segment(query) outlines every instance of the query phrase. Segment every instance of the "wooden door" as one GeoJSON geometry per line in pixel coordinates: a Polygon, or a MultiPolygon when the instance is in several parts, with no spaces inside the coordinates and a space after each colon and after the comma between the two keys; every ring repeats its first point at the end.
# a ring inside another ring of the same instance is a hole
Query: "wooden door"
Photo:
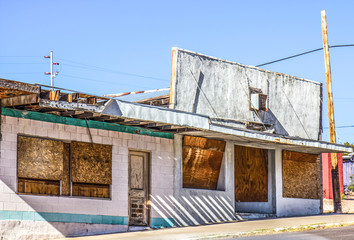
{"type": "Polygon", "coordinates": [[[131,151],[129,153],[129,176],[128,174],[129,182],[129,226],[145,226],[149,225],[150,211],[148,204],[149,200],[149,182],[150,178],[149,173],[149,154],[145,152],[131,151]]]}
{"type": "Polygon", "coordinates": [[[268,150],[264,149],[255,148],[235,145],[235,198],[236,202],[268,202],[268,150]]]}

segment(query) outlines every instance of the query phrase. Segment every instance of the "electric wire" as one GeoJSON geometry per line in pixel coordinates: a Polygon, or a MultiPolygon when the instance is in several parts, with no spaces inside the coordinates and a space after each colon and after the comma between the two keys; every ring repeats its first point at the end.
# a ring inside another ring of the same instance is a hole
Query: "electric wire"
{"type": "MultiPolygon", "coordinates": [[[[255,66],[258,67],[263,66],[271,64],[282,61],[297,57],[311,53],[316,52],[324,49],[322,48],[319,48],[315,49],[308,51],[297,54],[287,57],[272,61],[257,65],[255,66]]],[[[330,48],[349,47],[354,47],[354,44],[343,44],[341,45],[334,45],[328,47],[330,48]]]]}
{"type": "MultiPolygon", "coordinates": [[[[95,66],[93,65],[85,64],[73,61],[61,58],[56,58],[63,61],[64,61],[73,63],[79,65],[85,66],[86,68],[86,69],[95,68],[96,71],[97,70],[114,73],[118,74],[131,76],[143,78],[155,80],[161,81],[165,82],[170,80],[168,80],[160,78],[143,75],[132,73],[125,72],[121,71],[114,70],[112,69],[95,66]]],[[[81,66],[70,65],[66,64],[66,65],[74,67],[83,68],[85,67],[79,67],[81,66]]]]}
{"type": "Polygon", "coordinates": [[[0,57],[9,58],[15,57],[13,58],[17,57],[16,58],[20,57],[24,57],[28,58],[26,57],[30,58],[41,57],[43,56],[0,56],[0,57]]]}
{"type": "Polygon", "coordinates": [[[9,65],[12,64],[17,64],[21,65],[22,64],[27,64],[25,65],[30,64],[47,64],[43,62],[41,63],[32,63],[28,62],[30,63],[25,62],[21,62],[17,63],[13,62],[9,63],[1,63],[0,61],[0,65],[3,64],[9,65]]]}
{"type": "MultiPolygon", "coordinates": [[[[354,125],[350,125],[346,126],[336,126],[335,129],[340,128],[354,128],[354,125]]],[[[324,129],[329,129],[329,127],[324,127],[324,129]]]]}
{"type": "Polygon", "coordinates": [[[134,87],[141,87],[141,85],[136,85],[128,84],[124,83],[124,84],[117,82],[113,82],[101,80],[88,78],[76,76],[64,74],[59,74],[62,76],[72,78],[86,80],[96,82],[100,82],[110,84],[114,85],[113,84],[129,86],[134,87]]]}

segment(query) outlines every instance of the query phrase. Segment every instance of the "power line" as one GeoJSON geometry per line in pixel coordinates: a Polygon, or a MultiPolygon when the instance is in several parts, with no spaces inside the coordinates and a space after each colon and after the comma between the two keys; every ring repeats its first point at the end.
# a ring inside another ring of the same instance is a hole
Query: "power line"
{"type": "Polygon", "coordinates": [[[30,58],[39,57],[43,57],[41,56],[0,56],[1,57],[7,58],[18,57],[26,57],[30,58]]]}
{"type": "Polygon", "coordinates": [[[110,84],[122,85],[136,87],[141,87],[141,85],[134,85],[122,83],[106,81],[102,80],[88,78],[76,76],[63,74],[60,74],[61,76],[73,78],[86,80],[96,82],[100,82],[110,84]]]}
{"type": "Polygon", "coordinates": [[[21,62],[19,63],[0,63],[0,65],[3,64],[27,64],[25,65],[30,64],[46,64],[44,62],[40,63],[30,63],[24,62],[26,63],[21,62]]]}
{"type": "MultiPolygon", "coordinates": [[[[338,126],[334,127],[337,129],[338,128],[353,128],[354,126],[354,125],[350,125],[346,126],[340,126],[336,127],[338,126]]],[[[329,129],[329,127],[324,127],[324,129],[329,129]]]]}
{"type": "Polygon", "coordinates": [[[43,72],[16,72],[18,73],[10,72],[0,72],[0,74],[39,74],[43,72]]]}
{"type": "MultiPolygon", "coordinates": [[[[324,49],[322,48],[318,48],[316,49],[304,52],[294,55],[287,57],[272,61],[258,65],[255,66],[257,67],[263,66],[267,65],[282,61],[297,57],[308,54],[322,50],[324,49]]],[[[342,45],[337,45],[329,46],[329,48],[333,48],[346,47],[353,47],[354,45],[354,44],[344,44],[342,45]]]]}
{"type": "Polygon", "coordinates": [[[131,73],[119,71],[111,69],[105,68],[87,64],[85,64],[73,61],[60,58],[56,58],[64,61],[69,62],[80,65],[85,66],[86,66],[86,68],[79,66],[78,66],[67,64],[69,66],[81,68],[87,69],[94,68],[96,68],[91,70],[95,70],[109,72],[124,75],[132,76],[137,77],[149,79],[161,81],[165,82],[170,80],[168,80],[159,78],[143,75],[131,73]]]}

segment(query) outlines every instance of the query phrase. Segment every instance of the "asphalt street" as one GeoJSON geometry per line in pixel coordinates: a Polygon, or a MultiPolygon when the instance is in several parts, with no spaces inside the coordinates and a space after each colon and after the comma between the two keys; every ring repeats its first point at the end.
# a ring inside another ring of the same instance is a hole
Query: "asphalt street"
{"type": "Polygon", "coordinates": [[[301,232],[284,233],[280,234],[276,234],[257,236],[244,237],[232,238],[230,239],[243,240],[354,240],[354,226],[349,226],[345,227],[332,228],[317,230],[313,230],[301,232]]]}

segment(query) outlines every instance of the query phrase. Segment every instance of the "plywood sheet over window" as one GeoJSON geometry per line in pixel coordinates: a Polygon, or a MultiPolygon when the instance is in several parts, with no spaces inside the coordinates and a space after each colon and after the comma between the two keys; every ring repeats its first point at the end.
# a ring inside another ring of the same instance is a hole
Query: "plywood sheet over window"
{"type": "Polygon", "coordinates": [[[60,181],[46,180],[39,180],[31,179],[19,178],[18,181],[18,192],[23,193],[29,194],[46,195],[52,195],[59,196],[60,194],[60,181]]]}
{"type": "Polygon", "coordinates": [[[320,160],[319,155],[315,154],[311,154],[289,151],[283,151],[283,197],[290,198],[318,199],[320,198],[320,160]]]}
{"type": "Polygon", "coordinates": [[[183,187],[188,188],[209,189],[216,190],[218,182],[220,171],[221,166],[223,159],[225,148],[225,142],[223,141],[207,139],[208,138],[185,136],[183,143],[183,187]]]}
{"type": "Polygon", "coordinates": [[[102,198],[109,198],[110,196],[110,187],[109,185],[97,184],[74,183],[72,185],[72,195],[75,196],[95,197],[102,198]]]}
{"type": "Polygon", "coordinates": [[[51,195],[60,195],[60,188],[61,190],[61,195],[70,195],[70,172],[69,168],[70,154],[70,143],[54,140],[25,136],[18,136],[18,156],[17,161],[18,193],[51,195]]]}
{"type": "Polygon", "coordinates": [[[255,148],[240,146],[235,145],[235,200],[241,202],[268,202],[268,150],[264,149],[255,148]]]}
{"type": "Polygon", "coordinates": [[[72,182],[82,183],[103,184],[112,184],[112,146],[108,145],[96,144],[80,142],[72,142],[72,182]]]}
{"type": "Polygon", "coordinates": [[[64,169],[63,159],[66,158],[65,154],[69,154],[65,151],[64,142],[60,141],[38,138],[23,136],[18,136],[18,177],[23,178],[30,178],[48,180],[61,180],[63,175],[63,167],[64,169]]]}

